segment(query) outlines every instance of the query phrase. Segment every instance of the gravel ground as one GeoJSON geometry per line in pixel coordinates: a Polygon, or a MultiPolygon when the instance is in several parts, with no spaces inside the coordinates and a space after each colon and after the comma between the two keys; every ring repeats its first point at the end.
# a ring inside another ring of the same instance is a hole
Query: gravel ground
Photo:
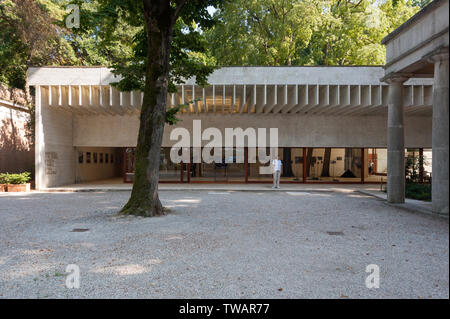
{"type": "Polygon", "coordinates": [[[386,205],[383,201],[355,193],[321,192],[234,192],[162,191],[160,195],[164,205],[173,209],[168,216],[156,218],[117,217],[116,213],[129,197],[129,191],[98,193],[56,193],[0,194],[0,298],[449,298],[449,230],[448,219],[413,213],[386,205]],[[81,288],[68,290],[65,285],[67,264],[78,264],[81,272],[81,288]],[[380,289],[369,289],[365,287],[366,267],[369,263],[380,266],[380,289]],[[76,228],[90,229],[85,232],[72,232],[76,228]]]}

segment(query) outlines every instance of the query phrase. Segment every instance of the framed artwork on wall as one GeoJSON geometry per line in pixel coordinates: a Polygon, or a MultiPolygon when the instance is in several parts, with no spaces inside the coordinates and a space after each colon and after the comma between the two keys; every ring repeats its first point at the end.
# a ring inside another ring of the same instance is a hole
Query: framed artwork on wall
{"type": "Polygon", "coordinates": [[[86,155],[86,163],[91,163],[91,152],[87,152],[86,155]]]}
{"type": "Polygon", "coordinates": [[[97,163],[98,159],[97,153],[95,151],[93,154],[93,162],[96,163],[97,163]]]}
{"type": "Polygon", "coordinates": [[[81,165],[84,161],[84,154],[83,152],[79,152],[78,155],[78,161],[81,165]]]}
{"type": "Polygon", "coordinates": [[[303,163],[303,157],[295,157],[295,164],[299,164],[303,163]]]}
{"type": "Polygon", "coordinates": [[[103,163],[103,153],[100,153],[99,156],[99,162],[102,163],[103,163]]]}

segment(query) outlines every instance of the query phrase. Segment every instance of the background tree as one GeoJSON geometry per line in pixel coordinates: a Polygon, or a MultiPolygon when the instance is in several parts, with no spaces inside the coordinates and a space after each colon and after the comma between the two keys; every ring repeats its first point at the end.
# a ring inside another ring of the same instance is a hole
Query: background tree
{"type": "Polygon", "coordinates": [[[381,65],[385,63],[385,49],[381,44],[381,39],[396,28],[419,10],[422,3],[420,0],[266,0],[237,0],[227,4],[215,13],[216,18],[223,22],[207,32],[207,38],[211,45],[211,51],[220,65],[381,65]]]}
{"type": "MultiPolygon", "coordinates": [[[[106,40],[102,38],[103,32],[102,28],[85,33],[75,33],[66,28],[64,18],[66,14],[66,6],[75,1],[67,0],[2,0],[0,4],[0,81],[13,88],[26,89],[26,70],[31,66],[59,65],[86,66],[95,65],[112,66],[130,58],[133,53],[133,45],[135,30],[128,24],[120,22],[117,28],[111,30],[106,40]]],[[[84,1],[82,6],[85,10],[93,12],[100,4],[95,1],[84,1]]]]}
{"type": "Polygon", "coordinates": [[[215,17],[222,22],[207,32],[207,39],[210,44],[212,53],[222,65],[291,65],[297,63],[296,58],[298,52],[308,45],[314,29],[319,21],[320,10],[315,1],[261,0],[239,0],[226,3],[222,10],[216,10],[215,17]]]}
{"type": "Polygon", "coordinates": [[[330,172],[331,154],[331,148],[325,148],[324,155],[323,166],[322,170],[321,177],[330,177],[330,172]]]}
{"type": "Polygon", "coordinates": [[[28,87],[26,74],[27,70],[30,66],[48,65],[65,65],[75,63],[75,57],[71,48],[63,38],[64,30],[53,23],[61,17],[63,12],[59,6],[51,1],[47,0],[5,0],[0,3],[0,81],[12,87],[20,88],[25,90],[28,102],[30,102],[30,95],[28,87]]]}
{"type": "Polygon", "coordinates": [[[307,148],[307,154],[305,163],[306,169],[306,177],[309,177],[310,175],[311,166],[314,148],[307,148]]]}

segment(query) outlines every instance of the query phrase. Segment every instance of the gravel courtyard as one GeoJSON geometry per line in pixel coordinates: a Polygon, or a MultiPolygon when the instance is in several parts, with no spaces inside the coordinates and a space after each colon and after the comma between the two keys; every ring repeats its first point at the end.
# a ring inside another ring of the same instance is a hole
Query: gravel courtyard
{"type": "Polygon", "coordinates": [[[56,193],[0,194],[0,298],[449,298],[449,228],[448,219],[413,213],[390,206],[380,200],[354,192],[277,192],[161,191],[160,195],[164,205],[173,210],[168,216],[156,218],[117,217],[116,213],[129,197],[129,191],[98,193],[56,193]],[[80,267],[81,285],[80,289],[68,289],[65,285],[66,276],[65,269],[68,264],[76,264],[80,267]],[[380,269],[380,289],[368,289],[365,284],[368,264],[377,264],[380,269]],[[83,232],[72,231],[80,228],[90,230],[83,232]]]}

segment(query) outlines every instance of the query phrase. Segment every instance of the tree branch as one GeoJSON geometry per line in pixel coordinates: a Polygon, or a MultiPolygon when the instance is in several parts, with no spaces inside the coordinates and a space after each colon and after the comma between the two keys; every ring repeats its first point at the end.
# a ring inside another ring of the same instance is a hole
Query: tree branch
{"type": "Polygon", "coordinates": [[[179,16],[181,11],[185,5],[187,1],[188,0],[177,0],[176,3],[177,4],[173,12],[171,19],[171,26],[174,26],[179,16]]]}

